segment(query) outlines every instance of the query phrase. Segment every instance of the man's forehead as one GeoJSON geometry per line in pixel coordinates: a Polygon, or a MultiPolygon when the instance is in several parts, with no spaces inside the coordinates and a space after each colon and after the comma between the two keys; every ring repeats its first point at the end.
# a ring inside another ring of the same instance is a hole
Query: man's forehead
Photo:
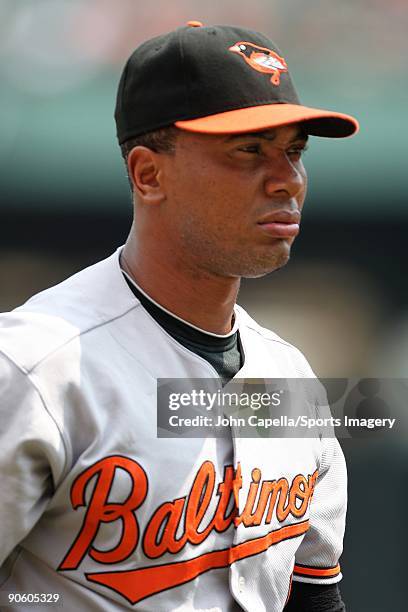
{"type": "Polygon", "coordinates": [[[211,134],[186,131],[178,128],[178,132],[181,137],[177,139],[178,145],[182,147],[192,145],[201,147],[202,145],[211,147],[228,144],[237,141],[241,141],[253,138],[256,139],[263,139],[269,142],[279,142],[279,144],[285,146],[297,142],[307,143],[308,135],[302,124],[293,124],[249,132],[248,131],[230,134],[211,134]]]}
{"type": "Polygon", "coordinates": [[[305,142],[308,138],[308,135],[305,129],[299,124],[282,126],[271,128],[265,130],[249,132],[242,132],[234,134],[229,134],[225,136],[225,141],[231,141],[248,137],[249,138],[253,138],[255,137],[265,139],[269,141],[274,141],[280,136],[284,135],[290,141],[304,140],[305,142]]]}

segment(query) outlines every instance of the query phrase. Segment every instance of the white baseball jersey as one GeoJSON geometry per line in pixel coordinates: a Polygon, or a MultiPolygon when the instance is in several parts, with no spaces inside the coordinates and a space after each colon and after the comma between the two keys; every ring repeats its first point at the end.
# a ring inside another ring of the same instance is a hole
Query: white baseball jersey
{"type": "MultiPolygon", "coordinates": [[[[115,611],[129,609],[159,612],[200,610],[226,612],[237,610],[278,612],[284,608],[292,580],[329,584],[341,579],[338,561],[342,548],[346,506],[346,466],[337,439],[288,439],[159,439],[156,430],[156,387],[158,378],[215,378],[217,374],[210,364],[172,339],[142,307],[129,288],[120,269],[119,252],[34,297],[18,309],[0,316],[0,589],[12,593],[58,593],[66,610],[115,611]]],[[[300,351],[253,321],[238,305],[235,309],[245,362],[237,378],[309,377],[314,375],[300,351]]],[[[6,609],[26,610],[24,602],[6,609]]]]}

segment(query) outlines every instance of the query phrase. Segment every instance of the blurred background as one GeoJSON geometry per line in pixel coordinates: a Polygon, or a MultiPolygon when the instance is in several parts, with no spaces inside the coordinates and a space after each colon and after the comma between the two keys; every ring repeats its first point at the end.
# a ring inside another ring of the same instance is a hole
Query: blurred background
{"type": "MultiPolygon", "coordinates": [[[[305,160],[310,183],[301,236],[297,239],[290,266],[264,279],[244,282],[239,302],[259,321],[304,350],[319,376],[406,376],[408,361],[408,290],[404,272],[408,216],[406,177],[408,70],[408,3],[404,0],[235,0],[184,0],[145,2],[119,0],[0,0],[0,199],[1,203],[0,282],[0,310],[12,309],[36,292],[60,281],[76,271],[104,257],[125,241],[131,220],[131,204],[125,172],[116,140],[113,113],[118,79],[127,56],[143,40],[198,18],[206,24],[236,24],[265,32],[281,47],[304,103],[353,114],[360,120],[361,130],[355,138],[338,141],[312,138],[305,160]]],[[[350,611],[379,611],[407,609],[403,599],[401,534],[406,530],[400,510],[408,500],[401,481],[406,475],[406,446],[392,447],[380,442],[344,440],[350,475],[350,506],[342,588],[350,611]],[[390,501],[390,490],[395,494],[395,503],[390,501]]]]}

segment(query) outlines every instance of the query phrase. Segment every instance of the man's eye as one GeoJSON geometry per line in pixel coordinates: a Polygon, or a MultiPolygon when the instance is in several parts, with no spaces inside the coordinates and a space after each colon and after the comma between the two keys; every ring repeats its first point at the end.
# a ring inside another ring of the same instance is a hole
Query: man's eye
{"type": "Polygon", "coordinates": [[[250,154],[257,154],[261,153],[261,146],[258,144],[253,144],[251,145],[246,145],[239,147],[238,151],[250,154]]]}
{"type": "Polygon", "coordinates": [[[292,148],[287,151],[287,153],[291,158],[300,159],[301,156],[307,151],[308,147],[305,145],[306,146],[294,147],[292,148]]]}

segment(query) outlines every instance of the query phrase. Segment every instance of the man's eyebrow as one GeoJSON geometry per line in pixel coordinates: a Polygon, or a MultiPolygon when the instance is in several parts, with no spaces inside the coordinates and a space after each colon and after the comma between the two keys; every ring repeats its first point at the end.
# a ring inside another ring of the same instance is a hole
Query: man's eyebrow
{"type": "MultiPolygon", "coordinates": [[[[230,142],[238,139],[255,137],[267,140],[272,142],[276,137],[276,131],[267,130],[267,131],[246,132],[244,133],[231,134],[227,136],[226,141],[230,142]]],[[[300,128],[290,141],[290,142],[294,142],[300,140],[307,142],[308,140],[308,135],[300,128]]]]}

